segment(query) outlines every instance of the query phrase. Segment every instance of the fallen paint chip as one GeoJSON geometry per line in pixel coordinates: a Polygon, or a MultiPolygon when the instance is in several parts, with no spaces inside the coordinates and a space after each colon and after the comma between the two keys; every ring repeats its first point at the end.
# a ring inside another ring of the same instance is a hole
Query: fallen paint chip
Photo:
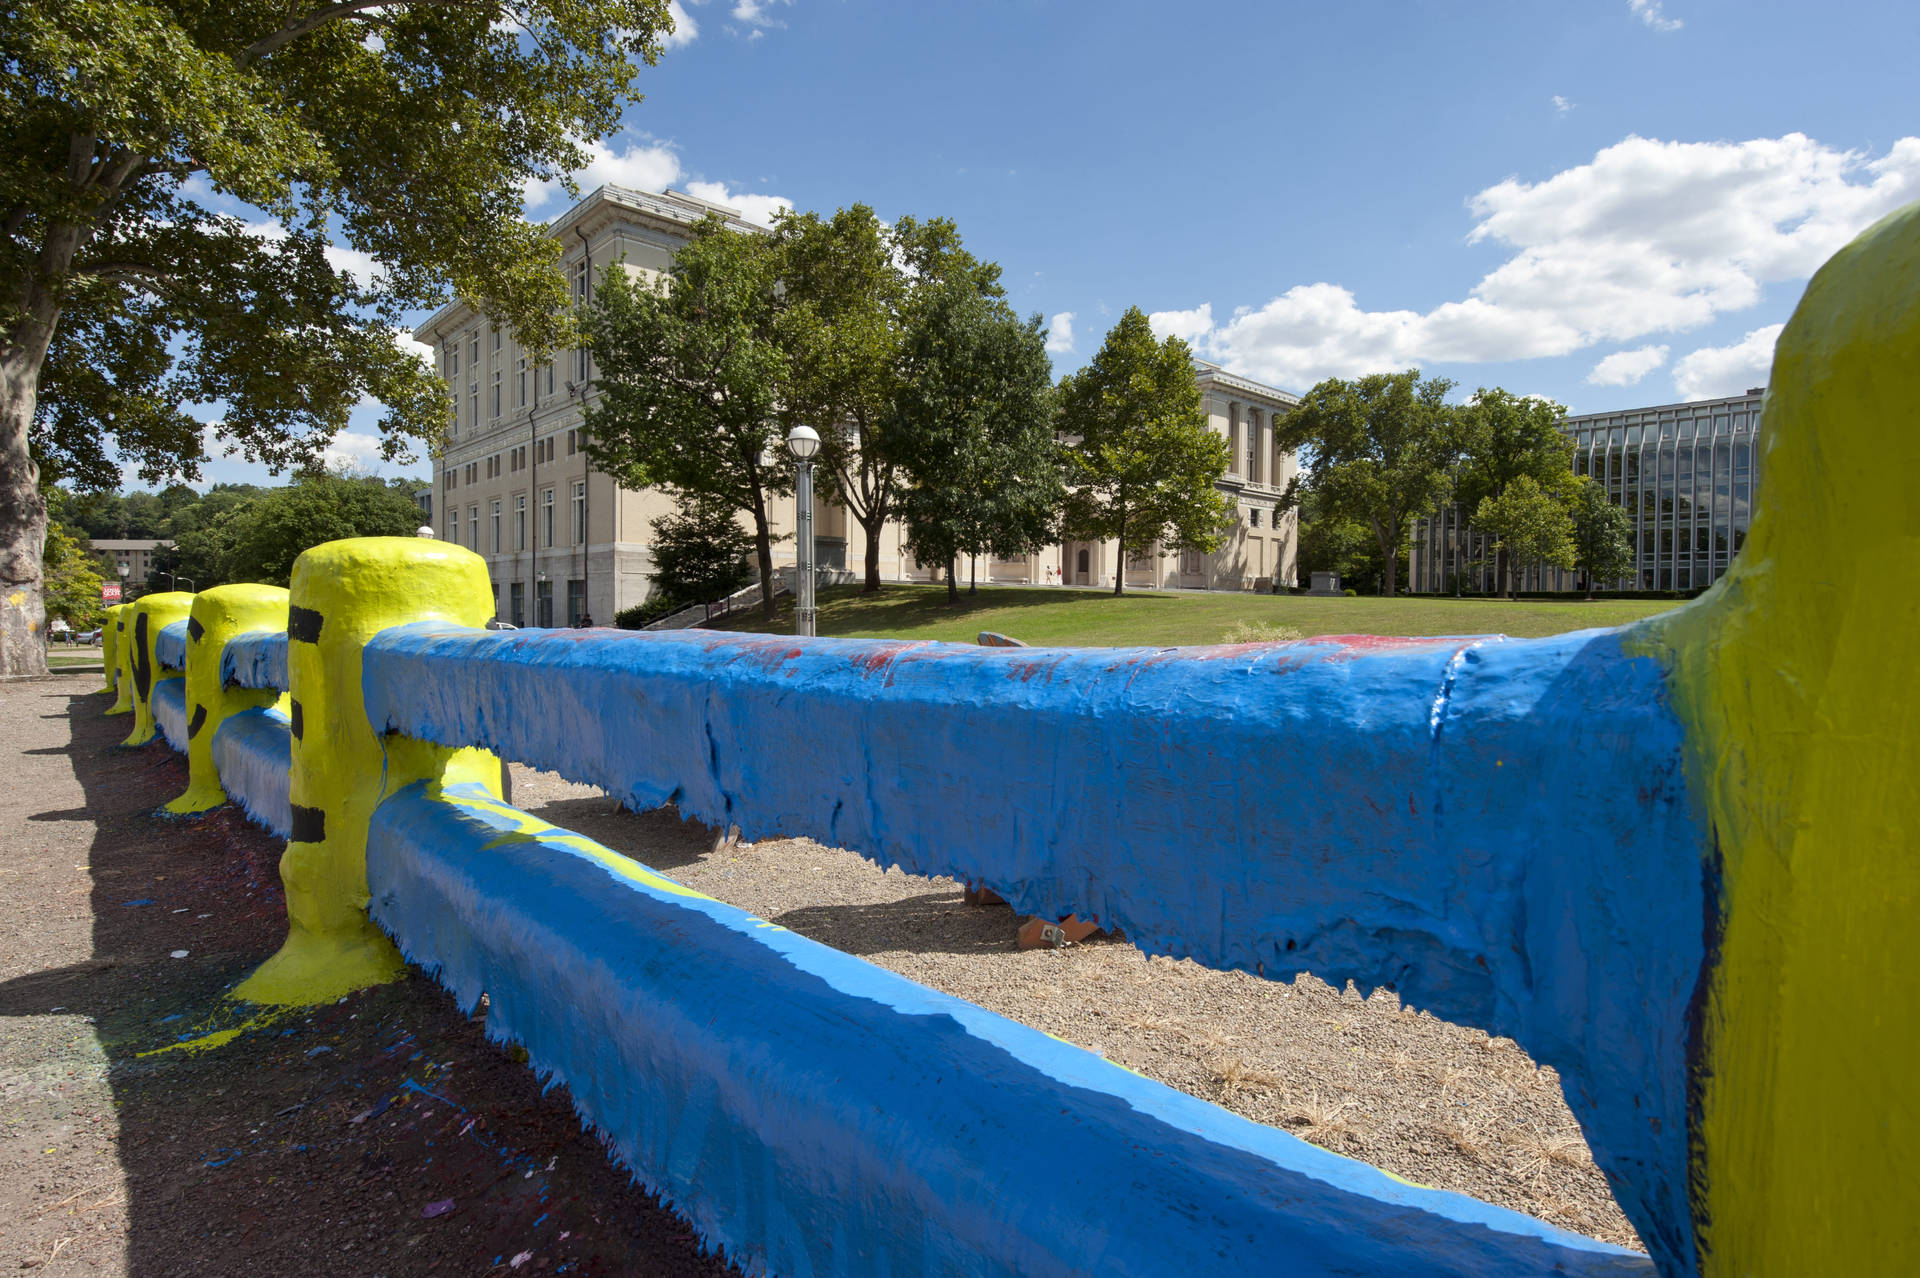
{"type": "Polygon", "coordinates": [[[190,952],[184,949],[171,952],[171,957],[175,959],[181,959],[187,957],[190,952]]]}
{"type": "Polygon", "coordinates": [[[423,1217],[430,1218],[441,1216],[453,1210],[456,1201],[450,1198],[428,1204],[424,1207],[422,1213],[423,1217]]]}

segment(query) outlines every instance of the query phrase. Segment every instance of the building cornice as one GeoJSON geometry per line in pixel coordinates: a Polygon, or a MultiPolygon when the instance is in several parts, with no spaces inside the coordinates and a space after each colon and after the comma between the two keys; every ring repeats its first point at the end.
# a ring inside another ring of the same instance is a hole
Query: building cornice
{"type": "Polygon", "coordinates": [[[1196,378],[1203,390],[1214,389],[1235,391],[1248,398],[1262,400],[1270,404],[1288,408],[1299,406],[1301,399],[1291,393],[1230,372],[1218,365],[1194,359],[1196,378]]]}
{"type": "MultiPolygon", "coordinates": [[[[598,187],[545,227],[548,234],[562,244],[564,254],[578,247],[579,234],[583,231],[592,238],[625,221],[685,239],[688,231],[709,215],[720,214],[730,230],[758,233],[764,229],[743,219],[738,210],[675,191],[656,194],[609,184],[598,187]]],[[[445,329],[463,327],[478,314],[465,299],[456,299],[446,304],[413,330],[414,339],[431,346],[438,344],[445,329]]]]}

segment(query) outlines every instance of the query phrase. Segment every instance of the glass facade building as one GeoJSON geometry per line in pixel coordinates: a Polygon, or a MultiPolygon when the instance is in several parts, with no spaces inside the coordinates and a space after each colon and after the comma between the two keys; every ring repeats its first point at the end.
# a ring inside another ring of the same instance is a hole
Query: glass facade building
{"type": "MultiPolygon", "coordinates": [[[[1605,485],[1609,499],[1632,516],[1635,560],[1631,575],[1618,581],[1594,583],[1598,589],[1698,591],[1718,580],[1746,539],[1759,473],[1757,440],[1764,392],[1756,389],[1742,396],[1567,418],[1560,425],[1574,442],[1573,471],[1605,485]]],[[[1497,588],[1489,540],[1464,524],[1460,512],[1449,506],[1415,526],[1409,588],[1421,593],[1491,592],[1497,588]]],[[[1586,587],[1580,573],[1532,566],[1516,574],[1519,590],[1577,590],[1586,587]]]]}

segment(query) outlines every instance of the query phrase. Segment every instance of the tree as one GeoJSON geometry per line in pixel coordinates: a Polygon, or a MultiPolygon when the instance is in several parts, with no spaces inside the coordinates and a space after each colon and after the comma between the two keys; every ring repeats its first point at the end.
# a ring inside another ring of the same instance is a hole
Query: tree
{"type": "Polygon", "coordinates": [[[928,451],[916,437],[925,423],[899,406],[918,397],[908,351],[926,351],[925,326],[946,322],[941,313],[949,289],[963,289],[988,302],[1004,299],[998,265],[980,261],[964,249],[956,226],[950,220],[903,217],[888,228],[864,205],[856,205],[825,220],[815,213],[782,215],[775,230],[781,284],[777,332],[787,356],[787,381],[779,393],[783,425],[816,425],[823,437],[821,468],[840,500],[866,533],[865,591],[880,589],[880,552],[884,525],[902,511],[908,484],[904,461],[909,452],[924,459],[928,451]]]}
{"type": "Polygon", "coordinates": [[[1443,377],[1422,380],[1418,369],[1392,374],[1372,374],[1353,381],[1327,379],[1310,390],[1295,411],[1275,420],[1276,441],[1282,449],[1310,449],[1313,457],[1300,488],[1311,493],[1324,513],[1354,519],[1369,526],[1385,564],[1379,593],[1390,596],[1396,591],[1399,555],[1413,520],[1432,511],[1447,492],[1460,445],[1454,411],[1444,400],[1453,383],[1443,377]]]}
{"type": "Polygon", "coordinates": [[[1299,511],[1296,548],[1296,570],[1302,580],[1310,581],[1313,571],[1338,573],[1345,587],[1359,590],[1378,589],[1384,570],[1384,562],[1370,528],[1366,524],[1347,516],[1322,510],[1316,495],[1311,490],[1304,492],[1297,506],[1299,511]]]}
{"type": "Polygon", "coordinates": [[[899,387],[899,356],[906,280],[895,250],[896,238],[867,205],[855,205],[825,220],[815,213],[786,213],[778,219],[774,232],[783,289],[777,326],[789,376],[780,396],[782,425],[809,424],[823,436],[818,468],[866,536],[864,592],[879,591],[882,529],[896,515],[904,484],[885,423],[899,387]]]}
{"type": "Polygon", "coordinates": [[[49,522],[42,568],[48,617],[64,620],[75,630],[89,629],[98,624],[104,615],[101,589],[105,579],[85,545],[60,523],[49,522]]]}
{"type": "Polygon", "coordinates": [[[753,519],[764,620],[775,619],[769,501],[793,491],[794,473],[778,421],[779,393],[787,378],[787,357],[776,335],[779,257],[769,236],[730,229],[715,215],[698,224],[674,261],[670,287],[633,277],[617,262],[604,275],[584,318],[599,369],[600,402],[585,411],[591,464],[629,487],[663,486],[723,503],[753,519]]]}
{"type": "Polygon", "coordinates": [[[270,490],[235,510],[221,522],[225,542],[219,559],[219,576],[226,581],[288,585],[294,561],[306,550],[329,541],[355,537],[413,535],[419,524],[419,509],[410,496],[378,479],[321,474],[306,477],[289,486],[270,490]]]}
{"type": "Polygon", "coordinates": [[[909,481],[902,504],[908,546],[920,562],[946,566],[949,602],[958,600],[957,569],[961,556],[984,554],[1011,556],[1030,553],[1053,541],[1063,493],[1054,427],[1051,375],[1040,316],[1022,322],[1004,302],[962,277],[950,277],[921,302],[904,351],[899,393],[884,427],[909,481]]]}
{"type": "Polygon", "coordinates": [[[562,344],[568,324],[556,242],[521,218],[522,184],[585,167],[588,144],[617,124],[640,60],[651,63],[671,22],[665,0],[510,0],[462,5],[422,0],[292,0],[271,6],[232,0],[49,0],[11,7],[0,27],[0,226],[0,674],[44,672],[41,559],[46,527],[42,477],[106,488],[118,477],[115,452],[149,476],[195,477],[205,453],[203,425],[186,410],[196,401],[222,404],[217,432],[248,457],[281,467],[314,460],[363,395],[383,401],[387,456],[441,431],[450,405],[439,378],[396,340],[406,311],[439,305],[451,286],[542,351],[562,344]],[[381,264],[370,280],[336,266],[341,247],[381,264]],[[262,224],[214,210],[207,192],[259,209],[262,224]]]}
{"type": "Polygon", "coordinates": [[[735,510],[725,501],[697,493],[678,496],[674,511],[651,521],[653,569],[648,578],[664,599],[677,604],[709,603],[725,597],[744,586],[754,575],[749,563],[755,547],[754,539],[740,526],[735,510]]]}
{"type": "MultiPolygon", "coordinates": [[[[1472,525],[1495,538],[1497,548],[1521,567],[1542,563],[1569,570],[1574,565],[1574,546],[1568,510],[1556,494],[1542,487],[1531,475],[1522,475],[1512,481],[1501,495],[1483,499],[1473,514],[1472,525]]],[[[1510,578],[1506,586],[1510,598],[1514,592],[1510,578]]]]}
{"type": "Polygon", "coordinates": [[[1592,599],[1596,581],[1616,581],[1631,572],[1633,566],[1632,519],[1624,509],[1610,501],[1602,485],[1583,475],[1574,479],[1569,506],[1571,516],[1574,565],[1585,574],[1587,599],[1592,599]]]}
{"type": "Polygon", "coordinates": [[[1215,487],[1229,466],[1228,444],[1207,426],[1188,345],[1175,336],[1156,343],[1144,312],[1131,307],[1108,334],[1100,351],[1084,369],[1061,380],[1058,431],[1068,437],[1063,535],[1074,540],[1118,540],[1121,565],[1116,569],[1114,594],[1123,594],[1126,560],[1146,554],[1158,542],[1165,551],[1194,550],[1209,554],[1224,544],[1233,516],[1233,501],[1215,487]]]}
{"type": "MultiPolygon", "coordinates": [[[[1563,496],[1571,476],[1572,439],[1558,428],[1567,413],[1563,405],[1539,397],[1514,395],[1501,388],[1480,388],[1469,403],[1458,410],[1461,458],[1454,500],[1463,511],[1476,511],[1486,499],[1502,497],[1518,478],[1530,475],[1543,490],[1563,496]]],[[[1508,590],[1509,557],[1504,548],[1497,553],[1496,580],[1501,590],[1508,590]]]]}

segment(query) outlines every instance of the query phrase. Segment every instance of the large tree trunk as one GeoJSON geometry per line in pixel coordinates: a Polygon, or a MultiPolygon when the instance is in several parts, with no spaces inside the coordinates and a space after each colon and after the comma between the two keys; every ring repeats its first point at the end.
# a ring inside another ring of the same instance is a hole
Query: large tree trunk
{"type": "Polygon", "coordinates": [[[37,382],[52,332],[50,317],[45,323],[23,320],[0,349],[0,676],[41,675],[48,673],[42,560],[46,534],[46,507],[39,491],[39,472],[29,449],[29,433],[37,401],[37,382]]]}
{"type": "Polygon", "coordinates": [[[860,522],[866,537],[865,560],[865,580],[862,593],[875,593],[881,591],[880,560],[881,538],[884,531],[885,513],[881,512],[876,515],[861,518],[860,522]]]}
{"type": "Polygon", "coordinates": [[[1389,598],[1394,596],[1397,583],[1397,523],[1390,528],[1382,526],[1378,520],[1370,518],[1383,559],[1384,569],[1380,595],[1389,598]]]}
{"type": "Polygon", "coordinates": [[[959,594],[957,582],[957,553],[949,556],[945,572],[948,588],[948,605],[957,607],[959,603],[959,594]]]}

